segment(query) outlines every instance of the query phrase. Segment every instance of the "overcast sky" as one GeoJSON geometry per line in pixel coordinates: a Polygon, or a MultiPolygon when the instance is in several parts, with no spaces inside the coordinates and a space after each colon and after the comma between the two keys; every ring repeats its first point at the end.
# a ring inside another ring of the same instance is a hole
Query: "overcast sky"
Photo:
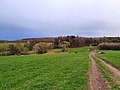
{"type": "Polygon", "coordinates": [[[0,0],[0,39],[7,39],[12,40],[24,38],[33,37],[49,37],[56,36],[71,35],[75,35],[88,37],[97,36],[116,36],[120,35],[120,0],[0,0]]]}

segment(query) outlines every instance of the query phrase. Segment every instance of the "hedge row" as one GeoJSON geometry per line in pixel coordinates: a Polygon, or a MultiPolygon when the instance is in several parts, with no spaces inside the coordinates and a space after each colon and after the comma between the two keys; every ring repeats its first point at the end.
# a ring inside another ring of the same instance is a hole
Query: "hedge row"
{"type": "Polygon", "coordinates": [[[98,45],[98,49],[103,50],[120,50],[120,43],[102,43],[98,45]]]}

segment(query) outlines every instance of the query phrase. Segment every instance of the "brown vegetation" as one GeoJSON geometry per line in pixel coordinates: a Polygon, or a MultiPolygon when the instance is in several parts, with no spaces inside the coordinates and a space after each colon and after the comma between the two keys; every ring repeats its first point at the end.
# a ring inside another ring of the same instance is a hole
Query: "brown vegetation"
{"type": "Polygon", "coordinates": [[[55,54],[55,52],[51,51],[48,52],[44,54],[55,54]]]}
{"type": "Polygon", "coordinates": [[[66,41],[63,41],[59,46],[61,49],[62,47],[62,52],[64,52],[68,51],[68,49],[70,45],[70,43],[66,41]]]}
{"type": "Polygon", "coordinates": [[[55,38],[55,46],[57,49],[59,45],[64,41],[66,41],[70,43],[70,48],[74,48],[83,46],[87,46],[92,45],[96,46],[100,43],[104,42],[106,40],[103,38],[88,38],[80,37],[76,36],[78,37],[72,36],[64,36],[66,37],[61,37],[55,38]]]}
{"type": "Polygon", "coordinates": [[[6,44],[8,43],[4,44],[6,45],[0,46],[0,56],[13,55],[24,55],[28,54],[27,49],[28,48],[26,48],[22,45],[20,43],[14,44],[6,44]]]}
{"type": "Polygon", "coordinates": [[[26,54],[27,49],[29,51],[35,50],[34,51],[37,53],[45,53],[51,49],[51,45],[50,47],[47,46],[50,46],[45,44],[52,43],[52,48],[62,48],[62,52],[67,51],[68,46],[69,46],[69,48],[73,48],[85,46],[95,46],[99,45],[98,48],[100,49],[107,50],[105,49],[110,50],[120,50],[120,46],[119,45],[120,41],[120,37],[102,37],[94,38],[90,38],[75,36],[64,36],[64,37],[48,38],[29,38],[20,40],[12,41],[0,40],[1,43],[8,43],[8,46],[0,46],[0,55],[11,55],[22,54],[26,54]],[[9,45],[10,42],[15,43],[24,43],[22,42],[27,43],[23,46],[19,45],[20,44],[16,45],[11,45],[11,44],[9,45]],[[40,49],[39,50],[37,49],[41,47],[45,49],[41,51],[39,51],[40,49]],[[67,46],[64,42],[68,42],[70,44],[67,46]],[[44,44],[40,46],[39,45],[38,47],[38,43],[44,44]],[[100,44],[100,43],[104,43],[106,44],[104,45],[105,44],[100,44]],[[109,43],[105,43],[106,42],[110,42],[109,43]],[[112,41],[112,44],[109,44],[111,43],[112,41]],[[115,44],[113,43],[114,41],[115,43],[115,44]]]}
{"type": "Polygon", "coordinates": [[[98,45],[98,49],[103,50],[120,50],[120,43],[102,43],[98,45]]]}
{"type": "Polygon", "coordinates": [[[10,52],[10,55],[23,55],[27,54],[27,48],[23,47],[20,43],[15,44],[17,45],[12,44],[8,46],[10,47],[8,47],[10,52]]]}
{"type": "Polygon", "coordinates": [[[53,46],[53,43],[49,43],[41,42],[42,43],[38,43],[33,46],[33,51],[38,54],[41,54],[46,53],[53,48],[54,44],[53,46]]]}

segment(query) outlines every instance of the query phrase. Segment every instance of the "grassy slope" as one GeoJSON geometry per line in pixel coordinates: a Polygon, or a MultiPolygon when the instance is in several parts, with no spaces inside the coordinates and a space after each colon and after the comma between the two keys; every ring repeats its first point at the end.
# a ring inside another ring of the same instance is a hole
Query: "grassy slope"
{"type": "MultiPolygon", "coordinates": [[[[17,43],[0,43],[0,46],[5,46],[10,44],[14,44],[15,45],[17,43]]],[[[19,44],[24,45],[26,43],[21,43],[19,44]]]]}
{"type": "Polygon", "coordinates": [[[117,68],[120,69],[120,51],[115,51],[109,50],[105,50],[103,51],[107,53],[105,54],[96,54],[97,56],[103,59],[107,62],[111,64],[117,68]]]}
{"type": "Polygon", "coordinates": [[[86,47],[85,48],[77,49],[73,49],[75,50],[70,49],[70,53],[72,51],[76,51],[76,50],[81,53],[74,54],[76,53],[64,54],[46,55],[27,56],[4,56],[0,57],[0,90],[6,90],[4,89],[15,90],[52,90],[86,90],[87,88],[87,75],[89,58],[88,55],[89,54],[86,47]],[[83,50],[85,50],[84,52],[80,52],[83,50]]]}
{"type": "Polygon", "coordinates": [[[88,52],[88,47],[83,47],[81,48],[70,48],[68,52],[71,53],[75,53],[75,52],[79,53],[83,52],[81,53],[88,52]]]}

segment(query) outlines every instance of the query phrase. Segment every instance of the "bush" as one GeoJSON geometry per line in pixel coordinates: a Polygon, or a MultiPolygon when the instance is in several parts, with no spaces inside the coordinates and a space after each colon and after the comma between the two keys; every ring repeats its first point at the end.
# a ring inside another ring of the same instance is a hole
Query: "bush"
{"type": "Polygon", "coordinates": [[[26,48],[22,45],[19,43],[15,44],[6,44],[2,46],[0,46],[0,56],[13,55],[24,55],[28,54],[28,52],[27,48],[26,48]]]}
{"type": "Polygon", "coordinates": [[[10,54],[9,50],[8,45],[9,44],[5,43],[1,46],[0,47],[0,56],[5,56],[10,55],[10,54]]]}
{"type": "Polygon", "coordinates": [[[70,43],[66,41],[64,41],[58,46],[62,48],[62,50],[60,51],[64,52],[68,51],[68,49],[70,45],[70,43]]]}
{"type": "Polygon", "coordinates": [[[103,50],[120,50],[120,43],[102,43],[98,45],[98,49],[103,50]]]}
{"type": "Polygon", "coordinates": [[[6,47],[2,46],[0,46],[0,52],[2,52],[6,51],[6,47]]]}
{"type": "Polygon", "coordinates": [[[5,56],[10,55],[10,52],[8,51],[2,51],[4,52],[0,52],[0,56],[5,56]]]}
{"type": "Polygon", "coordinates": [[[4,44],[0,46],[0,52],[8,51],[8,45],[9,47],[8,43],[2,43],[4,44]]]}
{"type": "Polygon", "coordinates": [[[29,41],[23,46],[27,48],[28,48],[29,52],[30,51],[34,48],[32,47],[38,43],[40,42],[38,41],[29,41]]]}
{"type": "Polygon", "coordinates": [[[47,52],[53,48],[54,47],[53,43],[49,43],[41,42],[42,43],[37,43],[35,46],[34,44],[33,51],[38,54],[42,54],[47,52]]]}
{"type": "Polygon", "coordinates": [[[27,53],[27,48],[23,47],[20,43],[18,43],[15,45],[13,44],[9,45],[9,50],[11,55],[26,55],[27,53]]]}

